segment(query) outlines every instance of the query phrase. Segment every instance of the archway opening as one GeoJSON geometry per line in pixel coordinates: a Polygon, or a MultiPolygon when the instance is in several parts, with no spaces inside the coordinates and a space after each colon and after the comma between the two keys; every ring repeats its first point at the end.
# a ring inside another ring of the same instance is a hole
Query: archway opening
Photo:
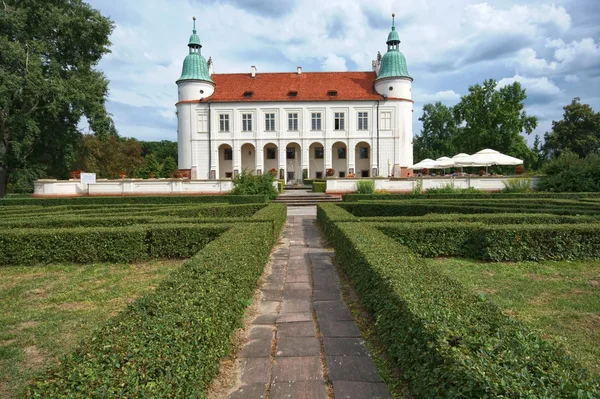
{"type": "Polygon", "coordinates": [[[347,159],[348,157],[346,144],[342,142],[335,142],[332,147],[332,167],[334,170],[334,177],[347,177],[347,159]]]}
{"type": "Polygon", "coordinates": [[[371,148],[368,142],[359,142],[355,148],[355,173],[354,171],[356,177],[370,177],[371,173],[370,171],[371,161],[371,148]]]}
{"type": "Polygon", "coordinates": [[[233,178],[233,154],[232,147],[227,144],[222,144],[219,148],[219,178],[222,179],[233,178]]]}
{"type": "Polygon", "coordinates": [[[254,145],[247,143],[241,146],[241,166],[242,170],[249,172],[254,173],[256,168],[256,150],[254,145]]]}

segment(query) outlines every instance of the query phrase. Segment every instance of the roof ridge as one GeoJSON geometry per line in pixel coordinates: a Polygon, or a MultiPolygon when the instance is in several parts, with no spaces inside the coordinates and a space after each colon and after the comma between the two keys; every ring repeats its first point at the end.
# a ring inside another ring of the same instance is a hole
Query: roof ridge
{"type": "MultiPolygon", "coordinates": [[[[340,74],[361,73],[376,73],[373,71],[303,71],[302,74],[340,74]]],[[[298,73],[294,71],[290,71],[288,72],[257,72],[256,76],[262,75],[271,74],[287,74],[298,75],[298,73]]],[[[213,75],[251,75],[251,72],[229,72],[227,73],[213,73],[213,75]]]]}

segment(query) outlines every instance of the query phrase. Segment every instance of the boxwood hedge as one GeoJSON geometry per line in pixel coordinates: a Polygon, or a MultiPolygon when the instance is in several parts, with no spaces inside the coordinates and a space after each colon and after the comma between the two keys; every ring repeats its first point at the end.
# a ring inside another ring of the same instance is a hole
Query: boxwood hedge
{"type": "Polygon", "coordinates": [[[417,254],[367,223],[337,222],[328,214],[333,208],[319,205],[317,217],[334,248],[339,261],[361,298],[364,305],[375,317],[377,331],[387,348],[388,354],[404,376],[410,381],[412,394],[420,398],[459,398],[526,397],[531,398],[598,397],[598,386],[580,366],[574,362],[560,345],[543,339],[517,321],[504,315],[500,309],[483,297],[478,297],[466,291],[460,283],[439,273],[422,261],[417,254]]]}
{"type": "Polygon", "coordinates": [[[403,194],[343,194],[342,198],[344,202],[371,201],[392,201],[414,199],[507,199],[572,199],[595,198],[600,198],[600,193],[547,193],[543,192],[523,193],[496,193],[480,192],[482,193],[446,194],[429,194],[425,193],[419,194],[413,194],[409,193],[403,194]]]}

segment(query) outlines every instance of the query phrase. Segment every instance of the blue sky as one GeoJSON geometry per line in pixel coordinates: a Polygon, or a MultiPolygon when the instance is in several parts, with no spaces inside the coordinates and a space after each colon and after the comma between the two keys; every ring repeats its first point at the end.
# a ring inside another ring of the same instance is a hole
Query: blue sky
{"type": "Polygon", "coordinates": [[[468,90],[468,86],[492,77],[504,85],[518,80],[528,91],[527,112],[540,118],[536,133],[542,135],[551,128],[551,121],[562,119],[562,107],[577,96],[600,112],[600,8],[597,0],[516,1],[492,0],[485,2],[463,0],[402,2],[387,0],[196,0],[88,0],[92,5],[114,21],[116,27],[112,36],[112,53],[104,57],[99,66],[110,80],[108,108],[121,135],[146,140],[176,140],[176,120],[174,104],[177,100],[176,80],[180,75],[194,16],[203,46],[203,56],[213,58],[216,73],[249,72],[251,65],[256,65],[258,72],[294,71],[298,65],[305,71],[340,71],[369,70],[378,51],[385,52],[385,41],[391,25],[391,13],[396,12],[396,24],[401,40],[401,50],[406,56],[410,74],[414,77],[413,94],[415,105],[413,128],[415,134],[420,133],[422,106],[429,102],[440,101],[453,106],[468,90]]]}

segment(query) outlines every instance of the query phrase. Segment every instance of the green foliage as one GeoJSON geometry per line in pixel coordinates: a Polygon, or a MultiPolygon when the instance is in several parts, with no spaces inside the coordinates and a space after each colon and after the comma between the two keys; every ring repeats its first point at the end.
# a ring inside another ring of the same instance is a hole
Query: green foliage
{"type": "Polygon", "coordinates": [[[374,315],[378,334],[387,348],[389,356],[410,384],[413,397],[593,397],[598,394],[598,386],[570,357],[561,346],[546,341],[514,319],[505,316],[500,309],[486,299],[469,293],[460,283],[438,272],[407,248],[378,231],[372,223],[337,222],[335,217],[342,217],[343,212],[337,205],[318,205],[317,218],[325,230],[327,238],[335,248],[339,263],[349,277],[365,308],[374,315]],[[330,215],[333,210],[336,216],[330,215]]]}
{"type": "Polygon", "coordinates": [[[579,96],[572,100],[571,104],[565,106],[562,120],[552,122],[552,131],[545,134],[544,150],[554,157],[559,156],[564,153],[569,152],[576,154],[582,158],[600,151],[600,112],[596,113],[589,104],[581,104],[579,96]]]}
{"type": "Polygon", "coordinates": [[[182,259],[191,257],[208,244],[227,230],[227,226],[223,224],[218,225],[186,224],[168,224],[166,225],[154,225],[149,228],[147,234],[147,240],[149,247],[149,256],[154,258],[169,259],[182,259]]]}
{"type": "Polygon", "coordinates": [[[563,153],[545,165],[542,170],[545,174],[541,178],[539,186],[539,191],[558,192],[600,192],[600,154],[591,154],[583,158],[579,158],[576,154],[568,153],[563,153]]]}
{"type": "Polygon", "coordinates": [[[0,21],[0,99],[0,157],[0,197],[4,197],[8,177],[15,171],[44,169],[49,176],[62,176],[67,174],[82,136],[77,127],[82,117],[86,117],[91,131],[100,136],[107,136],[116,131],[105,108],[108,80],[96,67],[102,56],[109,51],[109,37],[113,28],[113,23],[83,1],[55,1],[47,2],[6,0],[2,5],[0,21]]]}
{"type": "Polygon", "coordinates": [[[433,195],[440,194],[476,194],[481,191],[472,187],[466,188],[461,188],[455,187],[453,183],[449,183],[441,187],[433,188],[429,188],[426,190],[426,194],[435,194],[433,195]]]}
{"type": "Polygon", "coordinates": [[[427,158],[436,159],[442,156],[451,156],[458,153],[455,140],[458,130],[453,114],[452,108],[445,105],[440,102],[433,104],[425,104],[423,108],[423,115],[418,119],[423,123],[421,132],[419,136],[415,137],[413,146],[415,159],[421,160],[427,158]]]}
{"type": "Polygon", "coordinates": [[[134,139],[125,139],[114,136],[106,139],[91,135],[85,135],[83,138],[83,147],[79,153],[73,167],[78,170],[89,172],[96,173],[98,178],[119,178],[120,172],[125,172],[128,177],[135,177],[139,174],[143,177],[147,177],[150,172],[156,172],[149,169],[144,169],[146,161],[150,161],[149,162],[149,167],[157,170],[160,168],[156,159],[150,158],[146,160],[142,156],[142,147],[140,142],[134,139]]]}
{"type": "Polygon", "coordinates": [[[356,182],[357,189],[357,193],[360,194],[374,194],[375,192],[375,182],[372,180],[360,180],[356,182]]]}
{"type": "Polygon", "coordinates": [[[268,205],[265,204],[248,204],[232,205],[220,204],[218,205],[206,206],[201,208],[197,216],[204,217],[220,218],[239,217],[250,217],[258,211],[268,205]]]}
{"type": "Polygon", "coordinates": [[[508,181],[504,181],[503,183],[505,187],[501,192],[508,193],[527,193],[532,191],[531,186],[531,179],[523,179],[509,178],[508,181]]]}
{"type": "Polygon", "coordinates": [[[277,198],[278,190],[273,186],[274,178],[272,174],[268,173],[260,175],[255,175],[245,170],[237,176],[233,178],[234,187],[230,195],[263,195],[271,199],[277,198]]]}
{"type": "Polygon", "coordinates": [[[281,193],[284,191],[285,183],[286,182],[282,179],[278,179],[277,181],[278,185],[278,192],[281,193]]]}
{"type": "Polygon", "coordinates": [[[349,194],[343,194],[342,198],[344,202],[375,201],[392,201],[422,199],[515,199],[573,199],[596,198],[600,198],[600,193],[589,193],[575,192],[571,193],[555,192],[511,193],[500,193],[478,192],[479,193],[457,194],[431,194],[425,193],[421,194],[417,193],[407,194],[375,194],[371,195],[349,194]]]}
{"type": "Polygon", "coordinates": [[[165,159],[161,169],[161,177],[166,178],[168,178],[172,176],[177,169],[177,164],[174,157],[169,156],[165,159]]]}
{"type": "Polygon", "coordinates": [[[315,192],[322,192],[322,193],[326,192],[326,182],[317,181],[313,181],[312,186],[312,191],[315,192]]]}
{"type": "Polygon", "coordinates": [[[413,182],[413,186],[411,194],[415,195],[419,195],[422,193],[423,189],[423,180],[421,179],[419,179],[413,182]]]}
{"type": "Polygon", "coordinates": [[[12,198],[0,199],[0,206],[31,205],[47,206],[68,205],[89,205],[93,204],[104,205],[144,204],[151,204],[214,203],[247,204],[245,203],[263,203],[267,200],[264,195],[208,195],[204,196],[129,196],[107,197],[84,197],[62,198],[12,198]]]}
{"type": "Polygon", "coordinates": [[[273,233],[268,223],[249,223],[235,226],[212,242],[159,285],[155,291],[139,299],[110,321],[75,351],[63,358],[58,366],[30,386],[29,397],[36,398],[61,397],[77,397],[82,395],[99,397],[204,397],[212,380],[219,372],[219,362],[230,350],[232,332],[241,325],[247,303],[251,299],[259,278],[268,259],[273,241],[273,233]]]}

